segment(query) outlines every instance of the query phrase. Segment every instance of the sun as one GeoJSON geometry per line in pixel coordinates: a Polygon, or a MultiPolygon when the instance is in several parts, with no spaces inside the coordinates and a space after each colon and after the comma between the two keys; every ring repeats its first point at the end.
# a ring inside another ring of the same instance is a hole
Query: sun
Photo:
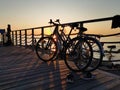
{"type": "Polygon", "coordinates": [[[52,32],[51,28],[45,28],[45,30],[44,30],[46,35],[51,35],[52,33],[52,32]]]}

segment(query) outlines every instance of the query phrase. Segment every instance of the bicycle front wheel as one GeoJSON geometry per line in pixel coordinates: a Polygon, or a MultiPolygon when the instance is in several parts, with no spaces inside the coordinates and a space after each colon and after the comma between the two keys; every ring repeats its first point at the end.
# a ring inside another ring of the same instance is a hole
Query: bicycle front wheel
{"type": "Polygon", "coordinates": [[[64,55],[65,58],[64,59],[65,63],[70,70],[77,72],[84,71],[90,64],[92,59],[93,53],[92,48],[89,42],[85,39],[80,37],[75,37],[77,38],[73,38],[67,45],[65,51],[65,57],[64,55]]]}
{"type": "Polygon", "coordinates": [[[57,53],[57,45],[53,38],[49,37],[44,37],[40,38],[41,39],[37,42],[36,47],[36,53],[39,58],[40,60],[41,58],[41,60],[46,62],[47,61],[53,60],[57,53]]]}

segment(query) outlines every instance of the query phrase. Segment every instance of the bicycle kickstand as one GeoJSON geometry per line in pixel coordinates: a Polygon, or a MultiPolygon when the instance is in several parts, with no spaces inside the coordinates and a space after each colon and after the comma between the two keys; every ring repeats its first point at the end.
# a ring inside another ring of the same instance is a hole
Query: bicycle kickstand
{"type": "Polygon", "coordinates": [[[82,79],[87,80],[91,80],[95,78],[95,74],[94,76],[91,72],[87,71],[89,72],[84,72],[83,70],[83,73],[82,71],[83,75],[82,79]]]}

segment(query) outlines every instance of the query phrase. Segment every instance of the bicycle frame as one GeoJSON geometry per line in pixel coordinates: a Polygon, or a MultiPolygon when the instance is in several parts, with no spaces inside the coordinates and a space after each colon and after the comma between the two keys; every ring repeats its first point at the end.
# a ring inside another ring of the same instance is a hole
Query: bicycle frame
{"type": "Polygon", "coordinates": [[[55,28],[53,32],[50,36],[51,37],[57,42],[58,47],[59,51],[62,51],[64,46],[71,40],[70,36],[72,31],[72,28],[70,31],[67,37],[63,31],[65,26],[61,26],[64,28],[61,30],[61,34],[58,32],[60,24],[53,23],[55,26],[55,28]]]}

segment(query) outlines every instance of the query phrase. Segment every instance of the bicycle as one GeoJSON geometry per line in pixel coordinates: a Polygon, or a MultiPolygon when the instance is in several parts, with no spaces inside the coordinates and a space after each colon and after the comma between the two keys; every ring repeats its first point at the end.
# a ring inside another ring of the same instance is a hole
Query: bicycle
{"type": "MultiPolygon", "coordinates": [[[[92,48],[90,44],[89,45],[88,41],[85,41],[85,39],[76,38],[72,39],[71,40],[70,35],[73,29],[72,27],[67,37],[63,31],[65,26],[66,25],[61,25],[59,21],[60,20],[56,20],[54,23],[51,19],[49,23],[54,25],[55,27],[54,31],[53,32],[50,36],[46,37],[44,37],[40,38],[36,45],[36,53],[39,58],[43,61],[47,62],[48,61],[54,60],[58,55],[59,54],[61,53],[63,55],[61,55],[63,58],[64,60],[65,54],[65,48],[67,48],[66,46],[68,42],[71,42],[76,41],[73,43],[71,43],[73,44],[68,46],[71,46],[73,49],[75,45],[76,47],[76,44],[79,45],[81,43],[81,44],[79,48],[81,48],[81,50],[81,51],[74,50],[73,54],[74,53],[78,51],[80,55],[76,54],[72,56],[75,57],[77,59],[81,58],[79,57],[78,56],[82,55],[80,56],[84,55],[84,57],[86,56],[85,53],[84,54],[80,54],[80,53],[84,52],[82,50],[89,50],[89,57],[86,61],[85,63],[83,59],[83,62],[81,59],[81,62],[75,62],[78,64],[77,68],[75,64],[74,68],[75,66],[77,70],[78,66],[80,71],[85,69],[86,68],[87,68],[90,63],[92,59],[92,48]],[[62,26],[63,28],[63,29],[59,31],[61,31],[61,35],[58,31],[59,30],[59,26],[62,26]],[[76,42],[80,42],[80,43],[78,43],[76,42]]],[[[66,50],[69,52],[70,52],[73,50],[71,49],[66,50]]],[[[71,26],[70,24],[69,26],[71,26]]]]}
{"type": "Polygon", "coordinates": [[[106,47],[110,50],[105,50],[105,57],[104,58],[101,66],[105,66],[109,68],[113,68],[114,66],[114,68],[120,66],[120,64],[118,63],[115,62],[120,62],[120,60],[117,60],[115,56],[114,54],[113,56],[113,53],[116,54],[120,53],[120,52],[119,48],[117,51],[113,51],[113,49],[116,49],[116,45],[110,45],[106,47]]]}
{"type": "MultiPolygon", "coordinates": [[[[77,24],[79,23],[75,23],[73,27],[77,29],[78,30],[79,30],[78,36],[73,39],[73,41],[69,42],[67,45],[67,47],[65,51],[66,52],[65,55],[65,62],[68,68],[73,71],[78,72],[82,70],[79,70],[79,68],[80,66],[76,64],[76,60],[75,59],[71,60],[72,56],[71,58],[71,53],[76,50],[78,50],[79,46],[81,47],[81,45],[78,45],[81,44],[81,40],[83,40],[90,44],[92,48],[92,52],[91,57],[88,56],[87,58],[87,53],[89,53],[89,49],[85,49],[85,50],[81,52],[81,51],[76,52],[79,53],[86,53],[86,56],[81,55],[83,56],[82,57],[78,59],[85,59],[84,60],[86,63],[86,59],[91,58],[92,58],[91,62],[87,68],[83,70],[85,71],[82,72],[91,72],[95,70],[99,67],[102,62],[103,57],[104,55],[104,51],[101,43],[95,38],[93,38],[93,35],[84,34],[85,30],[86,32],[87,30],[88,29],[83,27],[83,23],[77,24]],[[74,42],[77,42],[74,40],[78,40],[78,43],[80,43],[75,45],[75,47],[71,47],[74,42]],[[71,52],[68,53],[68,50],[71,48],[72,49],[71,52]],[[73,62],[72,64],[70,63],[73,62]]],[[[95,36],[98,37],[100,36],[95,36]]],[[[78,60],[80,61],[82,60],[78,60]]]]}

